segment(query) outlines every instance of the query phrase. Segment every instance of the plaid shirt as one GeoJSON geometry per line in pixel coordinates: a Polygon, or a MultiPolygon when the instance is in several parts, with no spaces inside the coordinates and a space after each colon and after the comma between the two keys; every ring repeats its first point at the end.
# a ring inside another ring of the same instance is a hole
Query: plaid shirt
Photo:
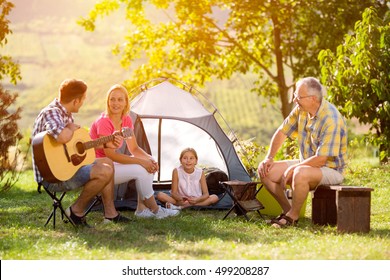
{"type": "Polygon", "coordinates": [[[347,141],[347,129],[344,119],[334,105],[323,99],[315,117],[310,117],[309,113],[299,110],[299,106],[296,106],[280,127],[280,130],[289,137],[293,139],[298,138],[298,142],[301,161],[313,156],[327,156],[328,158],[325,166],[336,170],[342,173],[346,165],[347,141]]]}
{"type": "MultiPolygon", "coordinates": [[[[74,121],[72,114],[68,112],[58,100],[59,99],[54,99],[48,106],[41,110],[35,121],[32,133],[32,137],[39,133],[46,130],[48,134],[52,136],[56,139],[68,123],[73,123],[74,121]]],[[[43,179],[34,161],[34,156],[32,156],[34,173],[35,180],[39,183],[43,181],[43,179]]]]}

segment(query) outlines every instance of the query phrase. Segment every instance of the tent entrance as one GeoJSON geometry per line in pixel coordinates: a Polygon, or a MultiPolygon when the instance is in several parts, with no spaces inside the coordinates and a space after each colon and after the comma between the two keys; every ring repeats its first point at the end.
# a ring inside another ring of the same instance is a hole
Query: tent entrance
{"type": "MultiPolygon", "coordinates": [[[[179,157],[182,150],[188,147],[192,147],[197,151],[198,157],[198,166],[202,168],[207,167],[216,167],[228,174],[228,170],[221,152],[215,140],[206,132],[200,128],[190,123],[178,120],[157,118],[156,119],[148,118],[140,118],[144,132],[147,137],[143,137],[143,141],[147,140],[147,143],[142,143],[137,139],[138,144],[143,148],[149,146],[151,154],[155,156],[160,168],[160,172],[155,174],[155,181],[158,183],[166,183],[171,181],[172,173],[173,169],[180,165],[179,157]]],[[[134,130],[139,130],[139,127],[134,130]]]]}

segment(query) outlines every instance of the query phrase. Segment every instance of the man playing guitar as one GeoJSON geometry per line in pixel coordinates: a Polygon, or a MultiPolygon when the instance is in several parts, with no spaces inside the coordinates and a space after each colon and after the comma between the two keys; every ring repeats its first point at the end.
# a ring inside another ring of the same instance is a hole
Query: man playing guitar
{"type": "MultiPolygon", "coordinates": [[[[54,182],[43,178],[33,155],[33,166],[35,179],[37,183],[42,185],[49,190],[61,192],[68,191],[83,187],[79,197],[65,212],[76,226],[89,226],[86,222],[84,213],[90,202],[96,195],[101,194],[102,199],[104,206],[104,212],[105,220],[115,222],[128,222],[129,219],[119,214],[115,209],[114,200],[113,164],[111,160],[107,158],[100,158],[95,160],[92,164],[88,164],[80,167],[70,179],[64,181],[54,182]]],[[[72,113],[77,113],[85,100],[87,92],[87,87],[86,83],[80,80],[72,79],[66,79],[61,84],[59,90],[59,97],[55,99],[41,111],[35,121],[32,133],[32,138],[40,133],[45,131],[56,143],[63,144],[70,142],[75,133],[81,127],[74,123],[72,113]]],[[[114,148],[118,146],[122,138],[119,136],[114,136],[113,140],[104,145],[114,148]]]]}

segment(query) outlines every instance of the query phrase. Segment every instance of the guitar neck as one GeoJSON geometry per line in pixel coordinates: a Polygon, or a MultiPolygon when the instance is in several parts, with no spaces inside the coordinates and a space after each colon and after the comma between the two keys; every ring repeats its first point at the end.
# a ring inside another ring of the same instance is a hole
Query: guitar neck
{"type": "Polygon", "coordinates": [[[114,135],[108,135],[110,136],[106,136],[99,138],[98,139],[85,142],[84,145],[85,149],[89,149],[94,148],[101,145],[111,141],[114,139],[114,135]]]}

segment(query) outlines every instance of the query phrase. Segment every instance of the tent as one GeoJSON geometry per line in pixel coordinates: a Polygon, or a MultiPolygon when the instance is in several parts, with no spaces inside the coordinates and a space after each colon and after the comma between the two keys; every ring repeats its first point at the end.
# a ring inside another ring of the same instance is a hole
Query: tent
{"type": "MultiPolygon", "coordinates": [[[[184,148],[191,147],[197,151],[198,157],[198,166],[204,168],[218,169],[226,173],[229,180],[251,181],[251,179],[236,153],[233,143],[239,143],[234,134],[225,122],[225,126],[230,130],[230,139],[225,133],[217,121],[217,118],[225,121],[214,105],[203,95],[192,87],[175,80],[162,78],[153,80],[138,87],[129,93],[132,97],[130,107],[130,114],[134,124],[134,130],[138,145],[151,155],[158,161],[160,168],[159,172],[155,174],[154,187],[156,191],[165,191],[171,188],[172,169],[180,165],[179,157],[181,152],[184,148]]],[[[116,185],[115,194],[116,198],[115,203],[116,207],[135,209],[136,205],[135,184],[126,184],[116,185]]],[[[213,208],[222,209],[230,208],[232,204],[230,197],[225,194],[213,208]]]]}
{"type": "Polygon", "coordinates": [[[215,106],[203,95],[192,87],[178,81],[167,79],[159,79],[160,83],[150,86],[151,82],[144,84],[138,88],[138,92],[131,101],[130,112],[135,128],[135,134],[139,145],[154,156],[160,165],[160,172],[155,175],[156,184],[167,182],[171,182],[172,170],[180,164],[179,159],[180,152],[187,147],[192,147],[197,151],[199,159],[198,163],[199,167],[215,167],[227,173],[229,180],[251,181],[251,179],[241,162],[236,152],[233,143],[238,140],[230,130],[233,140],[227,136],[217,121],[217,115],[223,120],[215,106]]]}

